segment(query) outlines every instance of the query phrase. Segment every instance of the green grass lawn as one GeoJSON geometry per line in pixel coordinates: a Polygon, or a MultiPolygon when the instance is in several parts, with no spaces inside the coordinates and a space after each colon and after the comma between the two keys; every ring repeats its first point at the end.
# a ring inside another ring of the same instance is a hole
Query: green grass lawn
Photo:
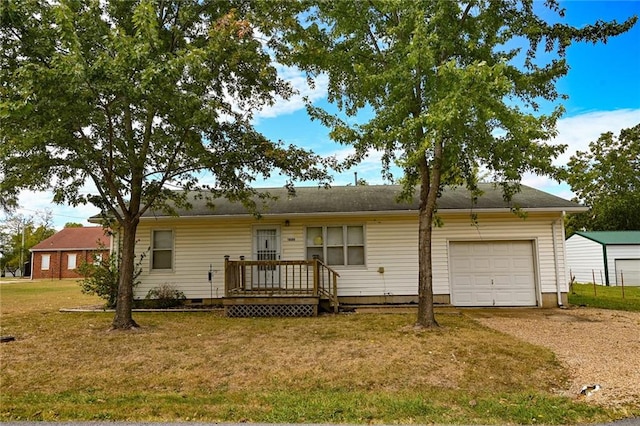
{"type": "Polygon", "coordinates": [[[610,287],[598,285],[588,284],[574,284],[569,295],[569,303],[574,305],[585,306],[607,309],[631,311],[640,311],[640,287],[624,287],[624,298],[621,286],[610,286],[610,287]]]}
{"type": "Polygon", "coordinates": [[[0,421],[30,420],[61,421],[115,420],[146,421],[361,423],[556,424],[599,422],[640,413],[629,407],[606,409],[560,395],[569,382],[567,372],[550,351],[487,328],[463,314],[450,310],[438,311],[437,318],[442,327],[433,331],[414,330],[415,313],[360,313],[322,316],[315,318],[224,318],[219,311],[191,313],[138,313],[133,316],[142,327],[136,331],[110,332],[111,313],[60,313],[59,308],[100,304],[100,300],[80,293],[78,284],[72,281],[18,282],[0,285],[0,334],[14,336],[16,341],[0,345],[0,421]]]}

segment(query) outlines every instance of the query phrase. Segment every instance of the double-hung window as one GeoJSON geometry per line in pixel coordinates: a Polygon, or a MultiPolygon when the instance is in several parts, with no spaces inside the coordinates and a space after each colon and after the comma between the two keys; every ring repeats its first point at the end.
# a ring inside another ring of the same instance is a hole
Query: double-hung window
{"type": "Polygon", "coordinates": [[[49,270],[50,268],[50,255],[48,254],[43,254],[42,257],[41,266],[41,270],[49,270]]]}
{"type": "Polygon", "coordinates": [[[341,226],[328,226],[308,227],[306,231],[306,240],[307,258],[310,259],[317,257],[328,265],[339,265],[348,266],[365,264],[364,228],[360,225],[345,225],[341,226]]]}
{"type": "Polygon", "coordinates": [[[68,254],[67,263],[67,267],[69,270],[73,270],[76,269],[77,264],[76,266],[77,255],[74,253],[70,253],[68,254]]]}
{"type": "Polygon", "coordinates": [[[152,270],[169,270],[173,268],[173,230],[154,230],[152,233],[152,247],[151,260],[152,270]]]}

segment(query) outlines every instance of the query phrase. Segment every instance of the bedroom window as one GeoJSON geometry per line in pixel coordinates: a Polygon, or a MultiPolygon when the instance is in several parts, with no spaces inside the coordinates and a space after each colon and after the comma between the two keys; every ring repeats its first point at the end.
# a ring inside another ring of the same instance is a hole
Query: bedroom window
{"type": "Polygon", "coordinates": [[[165,270],[173,268],[173,231],[169,230],[154,230],[152,236],[152,257],[151,262],[153,270],[165,270]]]}
{"type": "Polygon", "coordinates": [[[306,233],[306,238],[307,258],[311,259],[316,256],[328,265],[343,265],[348,266],[365,264],[365,257],[364,230],[363,226],[355,226],[346,225],[342,226],[330,226],[308,227],[306,233]]]}

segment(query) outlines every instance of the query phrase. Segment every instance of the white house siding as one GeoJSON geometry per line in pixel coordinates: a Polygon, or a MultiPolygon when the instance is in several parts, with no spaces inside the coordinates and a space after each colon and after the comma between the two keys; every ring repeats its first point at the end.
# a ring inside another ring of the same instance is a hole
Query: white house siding
{"type": "MultiPolygon", "coordinates": [[[[363,225],[365,230],[365,248],[366,266],[334,267],[340,275],[338,296],[397,296],[417,294],[418,264],[418,223],[415,213],[394,216],[376,215],[367,216],[307,217],[294,216],[256,221],[252,218],[197,218],[145,219],[139,224],[137,253],[145,253],[150,246],[151,230],[170,229],[174,231],[174,269],[167,272],[149,271],[150,255],[144,261],[141,283],[135,290],[135,297],[143,298],[151,288],[167,283],[175,285],[189,298],[218,298],[224,295],[223,267],[225,254],[236,260],[241,254],[251,259],[253,226],[273,224],[280,227],[282,260],[305,259],[305,230],[307,226],[346,225],[363,225]],[[210,263],[214,271],[213,288],[207,279],[210,263]]],[[[473,226],[468,215],[442,215],[444,226],[433,231],[434,294],[450,295],[448,242],[453,241],[527,240],[532,241],[539,286],[536,292],[556,293],[556,275],[551,224],[561,216],[531,213],[525,221],[507,212],[501,215],[479,215],[477,226],[473,226]]],[[[556,239],[561,290],[566,291],[562,233],[557,231],[556,239]]]]}
{"type": "Polygon", "coordinates": [[[148,253],[142,265],[143,272],[140,277],[141,284],[135,288],[135,298],[143,298],[150,289],[166,283],[173,285],[183,291],[187,298],[218,298],[223,296],[224,290],[223,268],[225,254],[237,259],[240,255],[251,256],[251,221],[228,221],[223,223],[219,221],[193,218],[179,219],[145,220],[140,223],[137,234],[138,240],[136,247],[136,254],[148,253]],[[174,230],[174,262],[172,271],[150,271],[151,257],[148,252],[150,245],[152,230],[162,230],[169,229],[174,230]],[[211,264],[213,271],[213,287],[208,280],[208,273],[211,264]]]}
{"type": "MultiPolygon", "coordinates": [[[[606,251],[607,257],[607,267],[609,275],[609,284],[613,286],[617,285],[621,285],[621,277],[616,272],[616,259],[637,259],[640,263],[640,245],[607,245],[606,251]]],[[[631,283],[632,279],[637,281],[638,272],[636,271],[634,266],[634,270],[625,275],[625,285],[632,284],[639,285],[640,283],[631,283]]],[[[630,265],[628,261],[626,265],[630,265]]]]}
{"type": "Polygon", "coordinates": [[[601,244],[577,234],[573,234],[566,242],[567,264],[570,272],[578,283],[593,283],[594,276],[598,284],[604,284],[604,266],[603,247],[601,244]]]}
{"type": "Polygon", "coordinates": [[[365,221],[365,245],[366,267],[351,267],[335,268],[340,274],[338,296],[401,296],[417,294],[418,268],[418,229],[417,218],[408,218],[381,218],[365,221]],[[384,273],[378,272],[383,267],[384,273]]]}

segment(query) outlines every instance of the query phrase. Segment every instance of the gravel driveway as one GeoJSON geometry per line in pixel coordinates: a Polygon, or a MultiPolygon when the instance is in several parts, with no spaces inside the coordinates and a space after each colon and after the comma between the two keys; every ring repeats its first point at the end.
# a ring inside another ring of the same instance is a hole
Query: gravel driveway
{"type": "Polygon", "coordinates": [[[601,405],[614,407],[623,404],[630,404],[640,407],[640,312],[629,312],[588,308],[572,308],[570,309],[506,309],[470,310],[465,313],[484,325],[519,338],[525,341],[551,349],[560,361],[566,365],[571,375],[571,387],[566,391],[570,396],[578,397],[583,386],[597,384],[602,388],[586,397],[588,401],[601,405]]]}

